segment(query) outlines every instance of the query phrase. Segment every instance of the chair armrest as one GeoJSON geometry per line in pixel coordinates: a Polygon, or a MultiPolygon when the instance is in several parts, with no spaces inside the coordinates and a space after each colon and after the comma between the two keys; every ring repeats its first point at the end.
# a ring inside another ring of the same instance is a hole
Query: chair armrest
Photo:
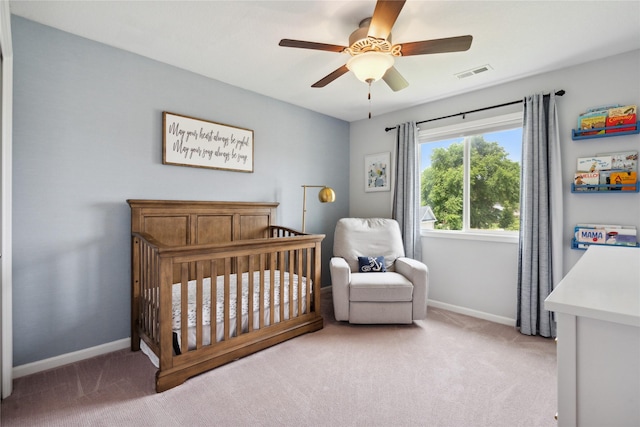
{"type": "Polygon", "coordinates": [[[427,308],[428,282],[428,268],[424,263],[407,257],[401,257],[396,259],[395,265],[396,271],[406,277],[414,285],[413,294],[413,319],[418,320],[426,318],[427,308]]]}
{"type": "Polygon", "coordinates": [[[344,258],[338,257],[332,257],[330,261],[330,271],[332,286],[333,303],[334,307],[334,314],[337,321],[349,321],[349,286],[351,278],[351,272],[348,263],[344,258]]]}

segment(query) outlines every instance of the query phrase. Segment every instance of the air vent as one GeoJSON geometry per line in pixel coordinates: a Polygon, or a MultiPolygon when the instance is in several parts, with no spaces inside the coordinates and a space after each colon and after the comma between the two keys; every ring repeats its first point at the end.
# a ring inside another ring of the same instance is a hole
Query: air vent
{"type": "Polygon", "coordinates": [[[462,79],[470,77],[484,72],[492,70],[492,68],[490,65],[486,64],[487,65],[480,66],[475,68],[471,70],[469,70],[455,74],[455,75],[458,79],[462,79]]]}

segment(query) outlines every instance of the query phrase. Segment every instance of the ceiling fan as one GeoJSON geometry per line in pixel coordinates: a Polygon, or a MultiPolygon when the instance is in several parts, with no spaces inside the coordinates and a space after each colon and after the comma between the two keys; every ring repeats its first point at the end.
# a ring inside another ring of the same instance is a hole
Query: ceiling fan
{"type": "Polygon", "coordinates": [[[357,78],[370,85],[381,77],[394,92],[406,88],[409,84],[393,65],[395,57],[452,52],[465,51],[470,48],[472,40],[471,35],[404,43],[393,45],[391,41],[391,30],[404,5],[406,0],[378,0],[372,17],[363,19],[356,30],[349,36],[349,46],[344,46],[288,39],[281,39],[279,46],[319,50],[350,54],[351,56],[347,63],[313,84],[312,87],[323,87],[349,71],[353,71],[357,78]]]}

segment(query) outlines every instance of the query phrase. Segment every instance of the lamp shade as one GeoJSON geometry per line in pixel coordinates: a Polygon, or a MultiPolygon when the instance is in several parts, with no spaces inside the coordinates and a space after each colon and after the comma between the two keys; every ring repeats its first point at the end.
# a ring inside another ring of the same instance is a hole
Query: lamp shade
{"type": "Polygon", "coordinates": [[[378,80],[383,77],[386,72],[394,63],[394,58],[389,54],[379,52],[371,51],[359,54],[350,58],[347,64],[347,68],[355,74],[358,79],[366,83],[371,83],[378,80]]]}
{"type": "Polygon", "coordinates": [[[336,197],[335,193],[333,189],[329,187],[323,187],[320,191],[318,195],[319,201],[322,203],[332,203],[335,201],[336,197]]]}
{"type": "Polygon", "coordinates": [[[307,188],[311,187],[314,188],[321,188],[318,194],[318,198],[321,203],[332,203],[335,201],[336,197],[335,193],[333,189],[325,185],[302,185],[303,189],[303,203],[302,226],[302,231],[305,232],[307,207],[306,206],[306,196],[307,188]]]}

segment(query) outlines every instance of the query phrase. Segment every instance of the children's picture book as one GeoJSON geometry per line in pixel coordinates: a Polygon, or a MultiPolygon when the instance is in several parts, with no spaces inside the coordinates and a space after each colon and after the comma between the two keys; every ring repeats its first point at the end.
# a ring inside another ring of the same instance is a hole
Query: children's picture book
{"type": "Polygon", "coordinates": [[[579,116],[578,121],[579,128],[582,132],[582,135],[587,135],[604,134],[605,132],[604,128],[606,124],[607,114],[607,110],[600,111],[590,112],[579,116]],[[598,129],[600,130],[589,132],[583,132],[591,129],[598,129]]]}
{"type": "Polygon", "coordinates": [[[596,244],[601,244],[623,246],[637,246],[637,231],[635,226],[609,225],[607,224],[577,224],[574,229],[574,238],[579,248],[586,248],[585,245],[596,244]]]}
{"type": "Polygon", "coordinates": [[[611,170],[620,170],[637,171],[638,157],[638,151],[625,151],[621,152],[605,153],[598,154],[594,157],[611,156],[611,170]]]}
{"type": "Polygon", "coordinates": [[[632,131],[636,129],[637,107],[636,105],[629,105],[608,109],[608,114],[606,120],[606,127],[626,125],[628,124],[632,126],[612,129],[607,129],[605,133],[611,133],[627,131],[632,131]]]}
{"type": "Polygon", "coordinates": [[[599,178],[600,172],[577,172],[574,176],[575,191],[597,191],[599,183],[600,183],[599,178]]]}
{"type": "Polygon", "coordinates": [[[620,190],[620,188],[612,188],[608,186],[611,184],[610,177],[611,171],[600,171],[600,173],[599,184],[601,185],[598,190],[603,191],[620,190]]]}
{"type": "Polygon", "coordinates": [[[606,229],[602,228],[582,228],[576,227],[575,232],[575,238],[578,243],[599,244],[605,244],[606,238],[606,229]]]}
{"type": "Polygon", "coordinates": [[[608,105],[604,105],[588,108],[585,113],[590,113],[594,112],[607,111],[613,108],[618,108],[623,106],[620,104],[606,104],[608,105]]]}
{"type": "Polygon", "coordinates": [[[601,155],[603,156],[582,157],[577,159],[577,172],[591,172],[612,169],[612,156],[608,155],[601,155]]]}
{"type": "Polygon", "coordinates": [[[605,244],[609,245],[628,246],[637,246],[637,242],[636,229],[629,229],[621,228],[619,229],[607,229],[607,233],[606,237],[605,244]]]}
{"type": "Polygon", "coordinates": [[[576,229],[579,228],[635,228],[635,226],[628,226],[609,224],[586,223],[579,223],[577,224],[576,225],[576,229]]]}
{"type": "Polygon", "coordinates": [[[636,191],[637,183],[637,172],[633,171],[622,171],[616,172],[612,171],[610,174],[610,183],[613,185],[624,185],[621,187],[621,191],[636,191]],[[630,186],[624,186],[626,185],[632,185],[630,186]]]}

